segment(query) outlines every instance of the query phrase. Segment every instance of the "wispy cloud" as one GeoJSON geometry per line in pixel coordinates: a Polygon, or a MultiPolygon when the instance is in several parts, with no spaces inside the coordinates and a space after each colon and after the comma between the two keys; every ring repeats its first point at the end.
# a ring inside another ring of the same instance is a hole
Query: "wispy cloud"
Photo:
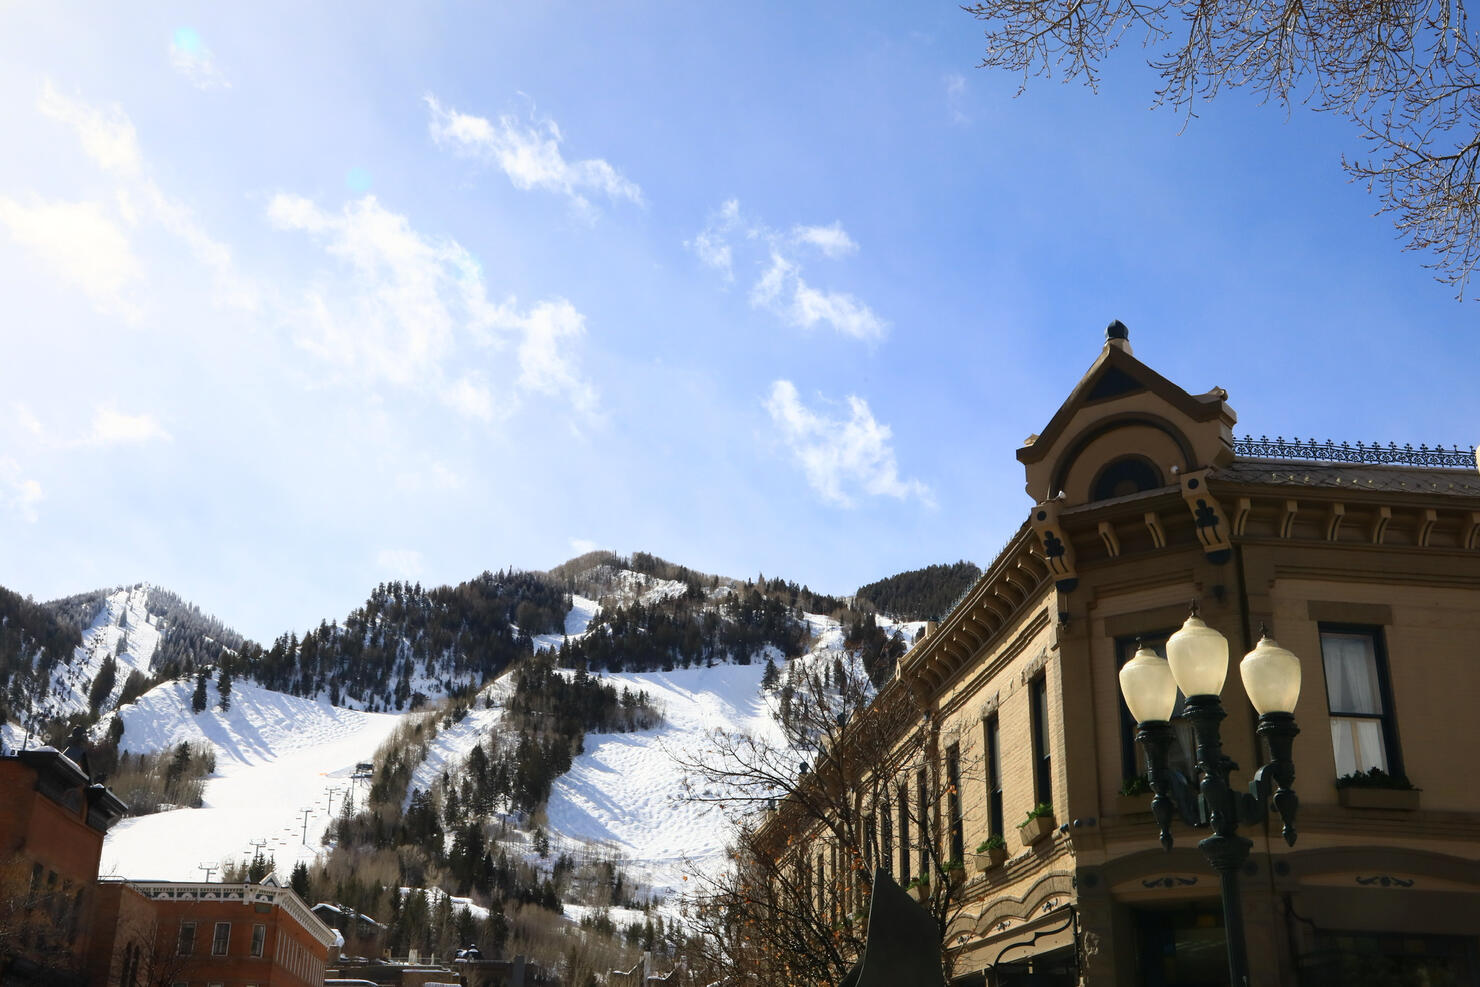
{"type": "Polygon", "coordinates": [[[424,563],[422,554],[418,550],[402,548],[396,549],[384,548],[377,552],[375,563],[376,569],[402,581],[417,579],[423,571],[424,563]]]}
{"type": "Polygon", "coordinates": [[[562,194],[583,212],[590,213],[593,208],[585,195],[596,192],[614,201],[623,200],[643,204],[642,189],[603,159],[567,160],[562,150],[563,135],[553,118],[523,120],[510,113],[493,120],[444,107],[432,94],[423,97],[430,112],[429,131],[437,144],[496,164],[520,190],[542,189],[562,194]]]}
{"type": "Polygon", "coordinates": [[[37,200],[27,203],[0,196],[0,223],[9,229],[10,235],[62,280],[81,289],[98,311],[137,323],[142,311],[132,294],[144,271],[126,235],[98,202],[48,202],[37,200]]]}
{"type": "Polygon", "coordinates": [[[951,124],[962,125],[969,123],[970,119],[964,111],[967,81],[964,75],[957,73],[951,73],[944,77],[943,81],[945,90],[947,108],[951,124]]]}
{"type": "Polygon", "coordinates": [[[204,45],[197,31],[188,27],[181,27],[173,33],[169,49],[169,56],[172,67],[197,88],[205,91],[230,88],[230,83],[218,66],[211,50],[204,45]]]}
{"type": "Polygon", "coordinates": [[[596,550],[599,548],[598,542],[588,539],[572,537],[569,541],[570,548],[579,555],[583,555],[596,550]]]}
{"type": "Polygon", "coordinates": [[[826,502],[845,507],[853,506],[858,495],[885,496],[901,500],[912,497],[929,506],[934,506],[930,489],[918,480],[900,478],[890,428],[876,421],[866,402],[857,396],[848,396],[846,418],[815,411],[802,404],[795,386],[788,380],[777,380],[773,384],[765,406],[783,441],[802,470],[810,487],[826,502]]]}
{"type": "Polygon", "coordinates": [[[180,243],[212,276],[213,297],[216,304],[251,312],[257,308],[257,290],[236,268],[229,247],[206,232],[186,205],[166,194],[147,174],[148,170],[132,122],[119,106],[100,109],[63,95],[47,82],[36,103],[39,113],[70,128],[87,156],[114,182],[110,194],[95,200],[47,203],[37,200],[24,204],[9,198],[0,199],[0,217],[15,238],[64,279],[81,287],[100,311],[137,322],[144,308],[141,297],[146,259],[135,241],[140,230],[150,226],[161,229],[180,243]]]}
{"type": "Polygon", "coordinates": [[[858,245],[838,221],[826,226],[795,224],[785,233],[743,216],[737,200],[728,200],[710,216],[706,226],[684,245],[705,265],[719,272],[728,284],[735,280],[736,253],[740,250],[755,258],[759,273],[748,294],[752,305],[772,312],[787,324],[807,330],[824,323],[842,334],[866,341],[878,341],[887,334],[889,326],[869,305],[848,293],[817,288],[804,277],[801,256],[805,251],[815,251],[827,259],[840,259],[858,251],[858,245]]]}
{"type": "Polygon", "coordinates": [[[64,450],[95,446],[139,443],[155,441],[171,441],[173,437],[152,413],[126,414],[107,404],[96,406],[87,432],[68,434],[48,428],[27,406],[18,403],[12,406],[14,422],[33,440],[42,447],[55,450],[64,450]]]}
{"type": "Polygon", "coordinates": [[[36,523],[39,517],[37,506],[43,498],[43,491],[39,482],[24,475],[20,466],[14,459],[0,458],[0,512],[31,524],[36,523]]]}
{"type": "Polygon", "coordinates": [[[303,232],[316,238],[339,268],[307,292],[294,318],[298,344],[350,377],[426,390],[461,415],[487,422],[506,417],[517,405],[518,395],[532,393],[565,398],[578,413],[594,412],[597,392],[574,365],[585,320],[563,299],[542,302],[523,312],[511,301],[496,304],[488,299],[482,269],[474,257],[454,239],[429,237],[412,228],[408,218],[384,208],[373,195],[351,202],[334,214],[299,196],[279,194],[268,204],[268,220],[278,229],[303,232]],[[517,375],[501,387],[488,375],[492,369],[468,369],[460,348],[467,345],[499,349],[512,344],[517,375]]]}
{"type": "Polygon", "coordinates": [[[127,415],[108,407],[99,407],[95,413],[88,442],[95,444],[137,443],[152,441],[170,441],[172,437],[152,414],[127,415]]]}

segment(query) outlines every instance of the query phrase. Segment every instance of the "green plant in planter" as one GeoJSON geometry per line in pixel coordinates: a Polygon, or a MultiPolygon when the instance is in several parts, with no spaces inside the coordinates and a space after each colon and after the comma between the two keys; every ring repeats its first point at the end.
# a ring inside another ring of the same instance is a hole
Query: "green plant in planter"
{"type": "Polygon", "coordinates": [[[942,864],[942,869],[947,872],[958,871],[964,871],[964,861],[960,860],[952,860],[942,864]]]}
{"type": "Polygon", "coordinates": [[[1038,818],[1047,817],[1052,817],[1054,813],[1052,806],[1047,803],[1039,803],[1032,808],[1027,814],[1024,824],[1038,818]]]}
{"type": "Polygon", "coordinates": [[[1391,775],[1380,768],[1374,767],[1365,772],[1357,772],[1339,777],[1336,781],[1336,788],[1365,788],[1412,791],[1418,789],[1403,775],[1391,775]]]}
{"type": "Polygon", "coordinates": [[[918,888],[927,888],[929,884],[929,879],[928,875],[923,874],[914,878],[905,886],[905,890],[910,890],[918,888]]]}
{"type": "Polygon", "coordinates": [[[1144,775],[1137,775],[1124,780],[1119,792],[1121,796],[1133,797],[1151,793],[1151,789],[1148,778],[1144,775]]]}
{"type": "Polygon", "coordinates": [[[975,852],[979,854],[984,854],[991,850],[1006,850],[1007,846],[1005,838],[1000,834],[992,834],[977,847],[975,852]]]}

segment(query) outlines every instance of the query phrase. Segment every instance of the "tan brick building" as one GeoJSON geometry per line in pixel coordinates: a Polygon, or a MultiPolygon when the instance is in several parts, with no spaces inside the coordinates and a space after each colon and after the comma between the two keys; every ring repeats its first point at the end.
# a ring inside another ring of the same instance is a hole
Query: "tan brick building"
{"type": "MultiPolygon", "coordinates": [[[[1265,625],[1303,664],[1295,748],[1298,843],[1285,846],[1278,816],[1239,829],[1256,844],[1240,878],[1252,985],[1480,984],[1480,791],[1465,768],[1480,732],[1480,479],[1471,453],[1234,439],[1235,416],[1224,390],[1190,394],[1136,359],[1118,322],[1100,354],[1048,424],[1017,451],[1033,506],[1027,520],[967,595],[906,657],[876,702],[920,709],[910,762],[885,765],[891,789],[913,801],[920,772],[942,780],[926,812],[937,861],[965,858],[963,871],[935,872],[937,885],[953,884],[946,941],[955,952],[955,984],[1208,986],[1228,982],[1217,877],[1195,845],[1205,830],[1174,823],[1175,850],[1161,851],[1146,795],[1130,794],[1144,770],[1116,677],[1138,640],[1158,648],[1198,600],[1203,618],[1230,641],[1231,667],[1222,695],[1224,751],[1240,765],[1231,782],[1242,788],[1267,757],[1235,667],[1265,625]],[[1006,838],[1005,860],[973,852],[993,833],[1006,838]],[[1042,803],[1051,814],[1019,829],[1030,810],[1042,803]],[[1359,773],[1373,788],[1337,781],[1359,773]]],[[[896,804],[875,806],[867,858],[919,871],[918,824],[905,848],[896,804]]],[[[1191,776],[1190,731],[1176,718],[1179,739],[1171,761],[1191,776]]]]}

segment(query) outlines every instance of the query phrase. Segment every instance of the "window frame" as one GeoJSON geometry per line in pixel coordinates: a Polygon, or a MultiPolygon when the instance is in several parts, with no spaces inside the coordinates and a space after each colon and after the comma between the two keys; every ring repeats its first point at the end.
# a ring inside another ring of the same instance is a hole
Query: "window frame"
{"type": "Polygon", "coordinates": [[[1005,836],[1001,758],[1000,723],[998,715],[995,711],[984,720],[984,730],[986,753],[986,771],[988,836],[1005,836]]]}
{"type": "MultiPolygon", "coordinates": [[[[1386,773],[1393,778],[1406,778],[1397,728],[1397,712],[1393,694],[1384,625],[1319,621],[1317,626],[1322,665],[1322,686],[1325,691],[1328,721],[1339,719],[1366,719],[1379,721],[1387,764],[1386,773]],[[1332,710],[1330,690],[1326,674],[1325,639],[1326,634],[1365,637],[1371,642],[1378,696],[1383,711],[1379,714],[1369,714],[1332,710]]],[[[1333,745],[1333,767],[1335,754],[1333,745]]]]}
{"type": "Polygon", "coordinates": [[[266,924],[254,923],[253,928],[250,950],[250,956],[254,958],[259,958],[265,955],[266,924]]]}
{"type": "MultiPolygon", "coordinates": [[[[1169,766],[1184,773],[1189,787],[1196,788],[1196,756],[1191,724],[1185,717],[1185,697],[1178,688],[1172,716],[1169,721],[1173,727],[1178,748],[1172,755],[1174,760],[1178,754],[1185,759],[1185,765],[1174,763],[1169,766]]],[[[1117,703],[1120,714],[1120,741],[1123,781],[1146,775],[1144,758],[1139,749],[1136,737],[1137,726],[1117,686],[1117,703]]],[[[1117,636],[1114,640],[1117,672],[1134,656],[1138,642],[1165,658],[1166,642],[1178,628],[1173,627],[1134,634],[1117,636]]]]}
{"type": "Polygon", "coordinates": [[[912,880],[911,867],[911,849],[910,844],[911,828],[910,823],[908,782],[898,784],[897,795],[897,807],[899,818],[899,859],[900,867],[899,884],[906,885],[912,880]]]}
{"type": "Polygon", "coordinates": [[[1053,780],[1051,738],[1049,719],[1047,678],[1046,670],[1033,678],[1029,684],[1030,721],[1033,761],[1032,769],[1033,775],[1034,807],[1041,804],[1053,805],[1053,780]]]}
{"type": "Polygon", "coordinates": [[[218,921],[214,923],[211,952],[211,956],[225,956],[229,955],[232,922],[228,921],[218,921]]]}
{"type": "Polygon", "coordinates": [[[950,831],[950,852],[948,860],[965,863],[964,817],[961,793],[960,747],[959,742],[952,742],[946,749],[947,795],[947,815],[950,831]]]}
{"type": "Polygon", "coordinates": [[[197,929],[197,923],[192,920],[181,920],[177,935],[177,956],[193,956],[195,952],[195,945],[197,929]]]}

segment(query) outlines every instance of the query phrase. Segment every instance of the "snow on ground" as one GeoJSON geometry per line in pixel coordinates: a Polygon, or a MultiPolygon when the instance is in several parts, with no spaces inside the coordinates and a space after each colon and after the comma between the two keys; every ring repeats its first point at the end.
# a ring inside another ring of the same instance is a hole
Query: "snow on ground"
{"type": "Polygon", "coordinates": [[[566,903],[563,907],[563,916],[572,921],[578,923],[587,918],[604,913],[617,929],[622,929],[635,924],[641,926],[649,919],[648,913],[637,909],[618,907],[600,907],[566,903]]]}
{"type": "Polygon", "coordinates": [[[277,871],[285,877],[297,861],[312,862],[323,850],[320,840],[330,818],[331,793],[335,812],[353,783],[350,777],[357,762],[366,761],[401,720],[399,715],[366,713],[332,706],[326,701],[298,698],[239,681],[231,692],[231,711],[221,713],[214,684],[209,685],[209,711],[195,715],[191,710],[192,683],[176,681],[162,685],[119,712],[126,727],[120,746],[129,751],[158,750],[183,742],[209,741],[217,751],[217,773],[205,781],[204,808],[178,810],[122,820],[105,837],[101,873],[139,879],[183,881],[205,879],[199,865],[251,857],[254,841],[267,841],[263,853],[274,858],[277,871]]]}
{"type": "Polygon", "coordinates": [[[584,637],[591,622],[602,608],[599,602],[573,593],[572,598],[572,608],[566,616],[563,634],[541,634],[532,636],[534,651],[558,650],[563,641],[568,639],[574,641],[584,637]]]}
{"type": "Polygon", "coordinates": [[[682,888],[686,859],[711,867],[721,865],[731,828],[718,806],[682,801],[684,776],[674,765],[672,755],[691,756],[704,749],[714,728],[760,731],[776,730],[760,687],[764,663],[648,673],[619,673],[602,676],[611,685],[644,691],[665,711],[665,723],[655,730],[620,734],[588,734],[571,770],[556,781],[546,809],[550,828],[564,837],[607,844],[621,854],[631,875],[664,894],[682,888]]]}
{"type": "Polygon", "coordinates": [[[54,666],[46,697],[40,705],[44,717],[64,717],[74,713],[87,712],[89,693],[93,681],[108,656],[116,656],[117,673],[114,685],[104,707],[117,700],[131,671],[150,674],[152,660],[160,638],[160,630],[146,609],[150,588],[148,584],[115,590],[106,596],[103,608],[90,626],[83,631],[83,644],[75,649],[70,661],[59,662],[54,666]]]}
{"type": "Polygon", "coordinates": [[[507,673],[492,684],[479,692],[464,718],[450,727],[441,728],[429,748],[426,756],[413,772],[402,808],[403,813],[409,806],[412,794],[417,790],[428,791],[444,772],[455,774],[466,760],[473,747],[492,731],[503,717],[505,701],[513,692],[512,676],[507,673]]]}

